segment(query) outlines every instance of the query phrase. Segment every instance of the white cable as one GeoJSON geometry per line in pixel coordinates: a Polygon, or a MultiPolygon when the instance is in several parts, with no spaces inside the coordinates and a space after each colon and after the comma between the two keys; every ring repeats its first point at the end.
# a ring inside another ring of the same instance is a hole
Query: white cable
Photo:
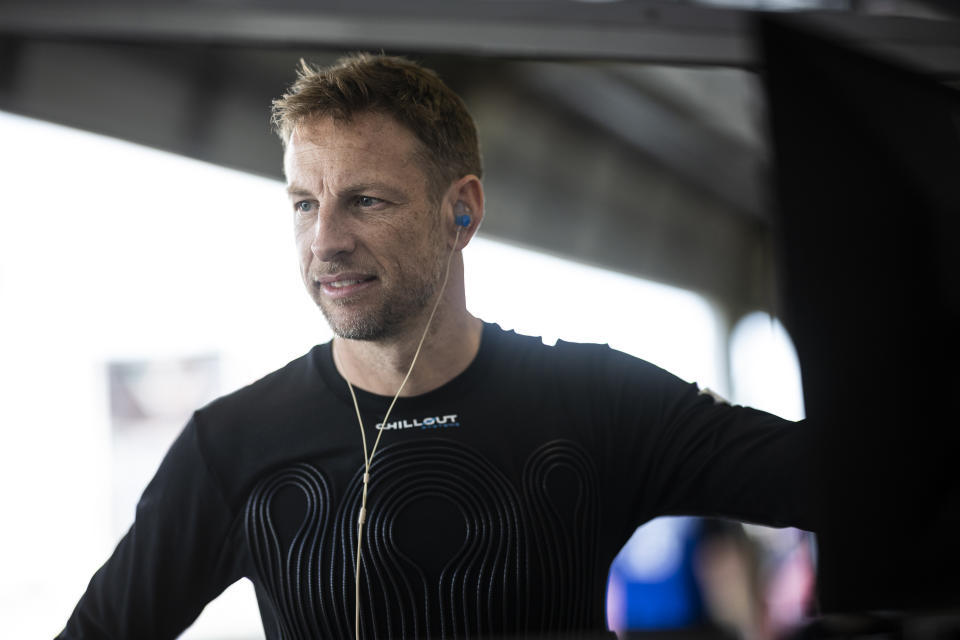
{"type": "MultiPolygon", "coordinates": [[[[363,528],[366,517],[366,505],[371,463],[376,451],[384,430],[380,429],[372,449],[368,456],[367,443],[364,427],[355,393],[350,381],[346,380],[354,405],[361,433],[364,455],[364,471],[362,489],[361,505],[358,516],[357,527],[357,544],[355,578],[355,639],[360,640],[360,592],[359,575],[361,563],[363,528]]],[[[454,245],[447,259],[445,272],[441,288],[431,312],[407,373],[401,383],[389,406],[381,424],[385,426],[396,402],[411,374],[415,365],[435,314],[445,291],[453,255],[457,247],[462,227],[458,225],[454,245]]]]}

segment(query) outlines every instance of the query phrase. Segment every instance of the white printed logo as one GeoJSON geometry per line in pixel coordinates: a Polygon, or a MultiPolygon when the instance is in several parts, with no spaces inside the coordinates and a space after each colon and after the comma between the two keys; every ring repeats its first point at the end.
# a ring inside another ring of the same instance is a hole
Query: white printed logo
{"type": "Polygon", "coordinates": [[[440,428],[459,427],[460,423],[458,419],[458,414],[448,414],[441,416],[434,416],[411,420],[399,420],[386,423],[377,423],[375,427],[379,430],[396,430],[418,428],[422,430],[440,428]]]}

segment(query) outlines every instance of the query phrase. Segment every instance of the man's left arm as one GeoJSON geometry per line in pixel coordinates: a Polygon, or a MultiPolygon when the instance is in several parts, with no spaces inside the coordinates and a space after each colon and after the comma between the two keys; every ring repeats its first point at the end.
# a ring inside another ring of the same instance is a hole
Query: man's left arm
{"type": "Polygon", "coordinates": [[[817,529],[814,471],[815,448],[812,428],[804,422],[792,422],[756,409],[731,405],[653,365],[612,350],[608,370],[620,380],[617,419],[617,430],[631,454],[636,479],[633,513],[642,519],[663,515],[676,514],[724,517],[773,526],[793,526],[809,530],[817,529]]]}
{"type": "Polygon", "coordinates": [[[675,406],[661,432],[661,444],[676,463],[675,476],[666,483],[667,511],[725,517],[774,526],[792,526],[809,530],[816,530],[816,520],[812,430],[806,422],[792,422],[762,411],[720,402],[689,384],[688,390],[677,397],[675,406]]]}

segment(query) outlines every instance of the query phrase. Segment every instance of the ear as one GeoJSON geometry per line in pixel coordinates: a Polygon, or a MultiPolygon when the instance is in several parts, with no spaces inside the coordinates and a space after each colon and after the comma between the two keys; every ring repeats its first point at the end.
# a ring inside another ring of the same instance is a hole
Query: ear
{"type": "Polygon", "coordinates": [[[448,235],[450,244],[456,236],[458,227],[460,231],[456,249],[461,251],[469,243],[481,224],[484,214],[484,195],[482,183],[477,176],[470,174],[459,179],[452,184],[448,190],[443,202],[443,226],[448,235]],[[470,219],[469,224],[465,227],[456,225],[455,218],[464,214],[469,215],[470,219]]]}

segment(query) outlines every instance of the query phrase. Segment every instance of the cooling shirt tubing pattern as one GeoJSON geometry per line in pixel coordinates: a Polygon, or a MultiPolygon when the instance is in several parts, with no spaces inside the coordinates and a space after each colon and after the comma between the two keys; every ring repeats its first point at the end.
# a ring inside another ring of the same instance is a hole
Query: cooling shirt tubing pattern
{"type": "MultiPolygon", "coordinates": [[[[485,323],[479,353],[467,370],[437,390],[397,401],[372,468],[361,581],[363,638],[449,638],[522,634],[554,634],[605,629],[604,594],[609,564],[638,525],[661,514],[720,516],[779,526],[815,527],[810,501],[808,428],[756,410],[725,405],[656,366],[604,346],[558,342],[555,348],[485,323]]],[[[197,411],[172,446],[139,502],[134,524],[92,580],[59,638],[66,640],[110,638],[175,639],[225,587],[245,576],[254,583],[267,639],[353,637],[355,537],[363,459],[354,408],[345,382],[334,366],[328,342],[268,376],[197,411]]],[[[356,390],[370,442],[391,398],[356,390]]]]}

